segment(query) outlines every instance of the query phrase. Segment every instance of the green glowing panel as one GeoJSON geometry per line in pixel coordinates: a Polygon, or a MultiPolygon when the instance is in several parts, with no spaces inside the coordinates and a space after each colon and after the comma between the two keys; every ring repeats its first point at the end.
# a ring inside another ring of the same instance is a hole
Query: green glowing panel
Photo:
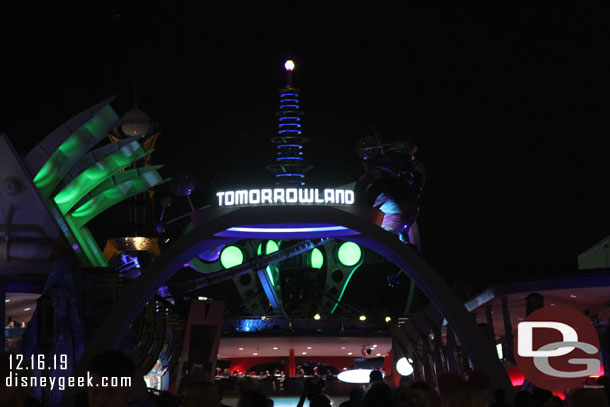
{"type": "Polygon", "coordinates": [[[244,259],[244,255],[242,251],[239,247],[235,246],[226,246],[222,251],[220,255],[220,261],[222,266],[226,269],[242,264],[244,259]]]}
{"type": "Polygon", "coordinates": [[[69,217],[63,217],[55,205],[51,204],[49,206],[54,217],[57,221],[61,229],[77,256],[82,266],[89,267],[108,267],[109,265],[104,257],[102,252],[98,245],[86,226],[78,228],[69,217]]]}
{"type": "Polygon", "coordinates": [[[271,254],[278,251],[279,249],[279,248],[278,244],[274,241],[273,240],[269,240],[266,245],[266,255],[271,254]]]}
{"type": "MultiPolygon", "coordinates": [[[[271,240],[268,240],[266,244],[266,250],[264,254],[267,255],[279,251],[279,246],[275,241],[271,240]]],[[[262,251],[262,247],[263,243],[262,243],[258,245],[257,250],[257,255],[259,256],[263,254],[262,251]]]]}
{"type": "Polygon", "coordinates": [[[109,265],[106,259],[104,258],[102,250],[100,249],[95,240],[91,234],[87,226],[83,226],[77,229],[74,229],[74,236],[77,241],[93,267],[108,267],[109,265]]]}
{"type": "Polygon", "coordinates": [[[81,199],[89,192],[102,182],[112,175],[150,153],[151,151],[145,151],[137,141],[135,141],[124,146],[119,150],[89,167],[74,179],[59,192],[53,199],[64,216],[81,199]]]}
{"type": "Polygon", "coordinates": [[[273,275],[273,269],[272,271],[271,266],[267,266],[266,269],[267,274],[270,282],[272,286],[275,286],[273,275]]]}
{"type": "Polygon", "coordinates": [[[311,251],[310,258],[310,263],[311,267],[317,269],[321,269],[323,266],[324,262],[324,258],[323,254],[321,250],[317,248],[315,248],[311,251]]]}
{"type": "Polygon", "coordinates": [[[206,263],[197,257],[192,259],[188,262],[192,268],[201,273],[212,273],[218,271],[219,271],[217,266],[216,263],[206,263]]]}
{"type": "Polygon", "coordinates": [[[34,177],[34,182],[44,199],[48,199],[51,195],[54,189],[73,166],[86,152],[108,134],[112,126],[118,118],[116,114],[110,106],[107,106],[102,109],[92,118],[67,138],[49,158],[34,177]]]}
{"type": "Polygon", "coordinates": [[[83,199],[79,202],[79,206],[71,213],[65,216],[70,216],[78,227],[82,226],[103,211],[121,201],[135,195],[146,191],[150,188],[161,183],[166,182],[156,170],[162,166],[152,166],[122,172],[110,178],[97,187],[83,199]]]}
{"type": "Polygon", "coordinates": [[[353,242],[345,242],[341,244],[338,250],[338,258],[341,264],[348,267],[356,265],[360,260],[362,256],[362,252],[360,246],[353,242]]]}

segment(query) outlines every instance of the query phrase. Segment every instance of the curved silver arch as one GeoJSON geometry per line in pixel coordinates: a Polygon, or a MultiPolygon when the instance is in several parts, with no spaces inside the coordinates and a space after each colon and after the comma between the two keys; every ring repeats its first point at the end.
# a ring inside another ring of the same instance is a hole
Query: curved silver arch
{"type": "Polygon", "coordinates": [[[435,306],[459,338],[475,369],[483,371],[490,376],[492,389],[500,387],[512,392],[512,385],[504,368],[498,359],[494,346],[486,339],[470,314],[444,281],[416,251],[399,241],[397,237],[387,232],[372,222],[355,214],[359,208],[347,209],[336,207],[307,207],[286,205],[236,208],[229,209],[211,208],[202,209],[193,215],[197,227],[170,246],[156,259],[128,289],[114,306],[86,350],[78,365],[77,372],[84,372],[87,362],[98,351],[117,347],[130,326],[147,302],[168,279],[182,266],[200,253],[229,240],[215,235],[233,227],[244,225],[285,224],[331,224],[345,227],[354,232],[352,236],[342,238],[355,241],[383,255],[407,273],[435,306]]]}

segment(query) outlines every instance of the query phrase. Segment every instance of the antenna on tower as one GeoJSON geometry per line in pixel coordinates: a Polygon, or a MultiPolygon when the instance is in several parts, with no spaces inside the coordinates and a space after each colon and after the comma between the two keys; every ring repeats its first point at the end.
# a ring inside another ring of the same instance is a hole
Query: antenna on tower
{"type": "Polygon", "coordinates": [[[305,173],[311,170],[314,166],[304,162],[303,151],[303,145],[309,140],[303,134],[301,121],[303,114],[300,104],[300,91],[293,86],[293,72],[295,68],[294,60],[286,60],[284,66],[287,76],[287,86],[279,90],[280,96],[280,110],[275,113],[278,118],[278,126],[277,135],[271,138],[271,142],[277,147],[276,163],[266,166],[268,170],[275,174],[276,185],[295,186],[305,185],[305,173]]]}
{"type": "Polygon", "coordinates": [[[134,60],[133,65],[133,101],[134,109],[137,109],[138,107],[137,87],[137,72],[136,63],[134,60]]]}

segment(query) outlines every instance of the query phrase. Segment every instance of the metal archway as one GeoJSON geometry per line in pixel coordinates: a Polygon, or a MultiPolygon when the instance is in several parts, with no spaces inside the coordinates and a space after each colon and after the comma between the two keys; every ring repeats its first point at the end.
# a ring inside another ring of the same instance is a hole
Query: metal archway
{"type": "MultiPolygon", "coordinates": [[[[89,359],[98,351],[117,347],[131,324],[148,301],[167,280],[181,267],[191,259],[201,253],[228,241],[234,241],[237,236],[225,237],[228,229],[248,225],[289,225],[293,228],[303,225],[334,225],[343,227],[341,238],[353,240],[381,254],[405,271],[408,275],[426,295],[459,338],[462,345],[476,369],[486,372],[490,376],[492,388],[502,388],[512,392],[512,385],[504,368],[498,359],[494,346],[486,339],[467,310],[440,276],[411,248],[403,243],[394,235],[387,232],[369,220],[358,215],[360,210],[365,211],[369,208],[311,206],[307,207],[284,205],[234,208],[206,208],[198,211],[192,216],[198,226],[165,250],[142,274],[129,288],[114,306],[88,346],[77,368],[77,372],[84,372],[89,359]]],[[[323,237],[319,232],[304,232],[303,237],[323,237]]],[[[284,238],[295,238],[293,234],[287,234],[284,238]]],[[[271,238],[279,237],[278,232],[271,238]]]]}

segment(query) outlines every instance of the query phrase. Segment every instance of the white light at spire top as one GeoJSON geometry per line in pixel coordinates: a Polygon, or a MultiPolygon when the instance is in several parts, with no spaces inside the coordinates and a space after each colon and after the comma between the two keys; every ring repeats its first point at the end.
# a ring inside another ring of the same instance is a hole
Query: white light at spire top
{"type": "Polygon", "coordinates": [[[295,70],[294,69],[295,65],[293,61],[291,60],[287,60],[284,65],[286,70],[289,71],[295,70]]]}

